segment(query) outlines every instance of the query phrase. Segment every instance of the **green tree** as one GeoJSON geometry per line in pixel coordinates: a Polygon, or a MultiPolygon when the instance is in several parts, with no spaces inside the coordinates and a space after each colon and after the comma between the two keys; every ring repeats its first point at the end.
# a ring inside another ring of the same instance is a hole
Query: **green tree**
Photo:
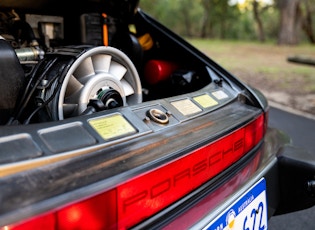
{"type": "MultiPolygon", "coordinates": [[[[273,5],[266,5],[263,0],[247,0],[244,5],[232,4],[230,0],[147,0],[140,0],[140,7],[155,18],[178,34],[183,36],[208,38],[233,39],[257,39],[261,41],[268,39],[277,40],[278,36],[280,10],[273,5]]],[[[275,0],[278,1],[292,1],[290,0],[275,0]]],[[[302,1],[315,1],[315,0],[299,0],[302,1]]]]}
{"type": "Polygon", "coordinates": [[[231,5],[229,0],[200,0],[204,10],[201,30],[201,34],[200,32],[201,37],[208,37],[206,36],[214,37],[218,37],[222,39],[230,37],[231,33],[230,32],[234,25],[232,24],[236,23],[240,15],[239,9],[235,5],[231,5]]]}
{"type": "Polygon", "coordinates": [[[195,36],[219,38],[231,38],[233,33],[233,29],[238,26],[236,22],[240,15],[238,8],[229,4],[229,0],[197,0],[193,1],[189,0],[153,0],[155,1],[147,0],[141,0],[139,6],[151,15],[173,30],[181,35],[188,36],[195,36]]]}
{"type": "Polygon", "coordinates": [[[139,6],[152,16],[157,19],[163,24],[167,26],[177,33],[184,36],[194,36],[199,32],[200,28],[200,24],[202,12],[202,8],[199,3],[199,1],[183,0],[141,0],[139,6]]]}

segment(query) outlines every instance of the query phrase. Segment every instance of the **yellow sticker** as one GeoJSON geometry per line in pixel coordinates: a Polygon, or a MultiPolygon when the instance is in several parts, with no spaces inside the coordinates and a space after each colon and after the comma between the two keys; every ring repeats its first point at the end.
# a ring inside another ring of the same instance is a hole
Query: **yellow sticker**
{"type": "Polygon", "coordinates": [[[190,100],[189,99],[185,99],[183,100],[177,101],[170,103],[184,115],[189,115],[197,113],[202,111],[197,105],[190,100]]]}
{"type": "Polygon", "coordinates": [[[193,98],[194,100],[204,108],[206,108],[214,106],[218,104],[219,103],[207,94],[204,95],[198,96],[193,98]]]}
{"type": "Polygon", "coordinates": [[[93,127],[102,138],[106,140],[109,139],[115,138],[126,135],[136,133],[136,130],[122,115],[116,114],[115,115],[89,120],[89,124],[93,127]]]}

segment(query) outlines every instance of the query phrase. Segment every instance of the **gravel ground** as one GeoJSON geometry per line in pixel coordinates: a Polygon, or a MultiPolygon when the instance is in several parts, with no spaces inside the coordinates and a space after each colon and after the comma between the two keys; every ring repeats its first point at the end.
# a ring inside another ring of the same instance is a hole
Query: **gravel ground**
{"type": "Polygon", "coordinates": [[[274,103],[288,110],[289,109],[299,111],[303,113],[315,116],[315,66],[294,63],[287,60],[292,57],[306,57],[315,60],[315,46],[304,44],[297,46],[278,46],[275,44],[265,43],[265,44],[250,42],[225,41],[209,40],[191,40],[192,44],[235,76],[244,82],[261,91],[266,96],[270,103],[274,103]]]}
{"type": "MultiPolygon", "coordinates": [[[[293,82],[286,83],[292,87],[278,87],[282,78],[276,79],[270,79],[262,74],[256,77],[249,73],[243,71],[239,71],[235,70],[233,74],[238,77],[244,82],[260,90],[267,98],[270,103],[276,106],[286,109],[299,111],[309,117],[315,117],[315,94],[304,90],[304,85],[307,84],[302,78],[295,78],[293,82]]],[[[315,67],[314,70],[315,73],[315,67]]]]}

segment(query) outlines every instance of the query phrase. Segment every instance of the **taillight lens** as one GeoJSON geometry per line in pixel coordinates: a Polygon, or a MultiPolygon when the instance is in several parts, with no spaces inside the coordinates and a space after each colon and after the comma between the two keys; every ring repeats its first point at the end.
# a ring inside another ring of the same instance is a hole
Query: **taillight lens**
{"type": "Polygon", "coordinates": [[[2,229],[92,229],[125,229],[131,227],[148,218],[181,198],[195,189],[227,168],[237,161],[260,142],[264,136],[265,128],[265,118],[263,113],[254,120],[254,121],[214,142],[193,151],[186,155],[160,167],[129,180],[113,189],[74,204],[64,207],[59,210],[43,215],[14,226],[6,226],[2,229]]]}
{"type": "Polygon", "coordinates": [[[246,153],[252,149],[263,137],[265,132],[265,125],[264,121],[265,117],[261,115],[255,120],[249,124],[245,127],[245,148],[244,152],[246,153]]]}
{"type": "Polygon", "coordinates": [[[56,212],[56,217],[58,229],[112,229],[116,229],[117,218],[116,211],[116,190],[111,190],[106,192],[88,199],[64,208],[56,212]]]}
{"type": "Polygon", "coordinates": [[[19,230],[28,230],[41,229],[54,230],[56,225],[56,221],[55,218],[54,213],[47,213],[49,214],[42,215],[35,218],[27,221],[21,224],[20,224],[13,226],[5,226],[0,229],[2,230],[12,230],[10,229],[19,230]]]}

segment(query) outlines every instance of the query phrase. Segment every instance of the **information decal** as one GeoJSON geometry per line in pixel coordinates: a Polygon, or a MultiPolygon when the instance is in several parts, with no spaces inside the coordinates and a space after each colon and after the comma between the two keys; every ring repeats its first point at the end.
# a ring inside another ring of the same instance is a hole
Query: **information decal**
{"type": "Polygon", "coordinates": [[[205,95],[198,96],[193,98],[196,102],[204,108],[207,108],[212,107],[219,104],[218,103],[218,102],[212,98],[212,97],[207,94],[203,94],[205,95]]]}
{"type": "Polygon", "coordinates": [[[194,103],[189,99],[185,99],[181,100],[172,102],[171,103],[175,108],[185,116],[195,114],[203,111],[194,103]]]}
{"type": "Polygon", "coordinates": [[[128,135],[131,134],[136,133],[136,130],[122,115],[118,114],[117,114],[105,117],[101,117],[96,119],[89,120],[89,123],[94,129],[102,138],[106,140],[115,138],[128,135]]]}

